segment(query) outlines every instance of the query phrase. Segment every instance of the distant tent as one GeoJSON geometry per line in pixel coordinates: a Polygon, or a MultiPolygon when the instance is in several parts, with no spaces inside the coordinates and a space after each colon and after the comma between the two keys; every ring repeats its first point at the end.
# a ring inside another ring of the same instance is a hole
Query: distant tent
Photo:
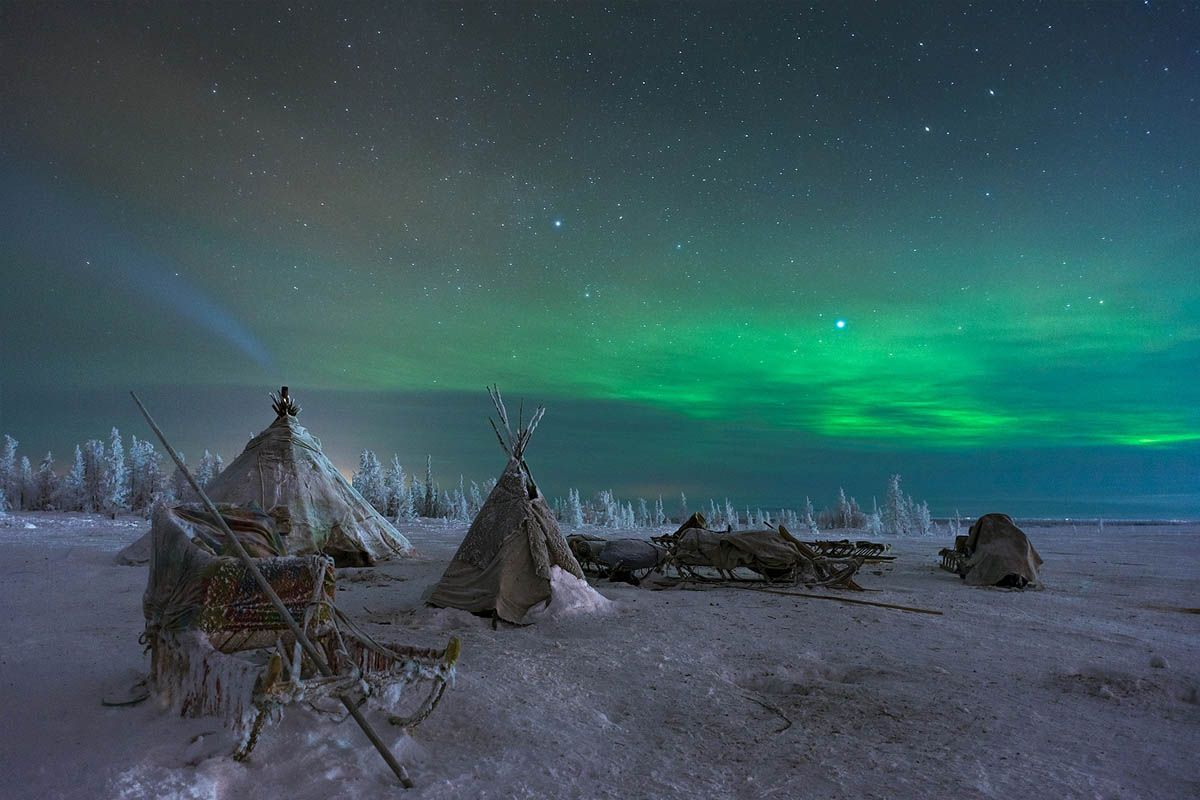
{"type": "Polygon", "coordinates": [[[1022,587],[1038,583],[1039,571],[1043,561],[1024,533],[1007,514],[991,513],[980,517],[971,527],[964,545],[964,551],[967,557],[962,567],[966,583],[973,585],[994,585],[1022,587]]]}
{"type": "Polygon", "coordinates": [[[115,563],[130,566],[136,566],[148,564],[151,558],[153,543],[153,536],[148,532],[118,552],[115,558],[115,563]]]}
{"type": "MultiPolygon", "coordinates": [[[[285,536],[288,553],[295,555],[322,553],[331,556],[338,566],[365,566],[390,557],[411,553],[412,545],[360,495],[324,455],[319,441],[296,421],[300,409],[284,386],[279,395],[270,394],[277,417],[269,427],[249,442],[241,454],[204,489],[214,502],[246,507],[257,506],[275,518],[278,531],[285,536]]],[[[151,548],[149,534],[118,553],[117,563],[136,564],[148,562],[151,548]]]]}
{"type": "Polygon", "coordinates": [[[519,421],[516,435],[512,432],[503,402],[497,389],[489,389],[505,433],[491,423],[509,460],[497,484],[484,503],[441,579],[428,598],[429,605],[456,608],[476,613],[494,612],[501,619],[518,624],[524,622],[528,612],[551,599],[551,572],[555,566],[581,580],[584,574],[559,530],[556,519],[538,489],[524,460],[525,449],[545,410],[539,407],[525,428],[519,421]]]}

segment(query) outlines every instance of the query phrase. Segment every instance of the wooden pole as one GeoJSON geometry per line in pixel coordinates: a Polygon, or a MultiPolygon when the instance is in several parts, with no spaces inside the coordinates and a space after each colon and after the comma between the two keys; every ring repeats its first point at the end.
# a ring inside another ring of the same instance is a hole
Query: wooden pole
{"type": "MultiPolygon", "coordinates": [[[[321,653],[316,649],[255,563],[237,537],[228,526],[212,501],[201,488],[135,393],[131,392],[132,397],[150,426],[215,521],[219,525],[241,560],[287,625],[307,656],[314,662],[323,676],[331,678],[334,674],[321,653]]],[[[404,767],[400,764],[357,707],[345,694],[340,694],[339,698],[353,718],[396,776],[404,788],[412,788],[413,784],[404,767]]]]}
{"type": "Polygon", "coordinates": [[[943,611],[878,602],[854,599],[831,595],[795,592],[747,586],[750,590],[780,595],[817,599],[833,600],[844,603],[886,608],[916,613],[935,615],[943,615],[943,611]]]}

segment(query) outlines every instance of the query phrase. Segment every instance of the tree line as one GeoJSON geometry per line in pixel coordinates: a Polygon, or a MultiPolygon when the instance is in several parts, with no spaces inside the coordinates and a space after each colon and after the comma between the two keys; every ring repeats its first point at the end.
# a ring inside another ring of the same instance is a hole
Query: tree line
{"type": "MultiPolygon", "coordinates": [[[[127,445],[114,426],[107,442],[95,438],[76,446],[70,469],[60,477],[51,452],[42,457],[35,471],[29,457],[18,454],[19,441],[6,434],[0,453],[0,510],[97,512],[111,514],[131,512],[149,516],[157,505],[198,500],[180,471],[165,472],[166,459],[150,441],[131,436],[127,445]]],[[[674,514],[668,513],[662,497],[622,499],[605,489],[586,499],[573,487],[564,498],[555,498],[549,503],[560,521],[570,528],[590,526],[617,529],[659,528],[686,520],[694,510],[703,513],[710,528],[735,530],[783,525],[794,531],[818,532],[833,529],[864,530],[870,534],[929,535],[935,530],[927,503],[917,502],[902,490],[900,474],[890,476],[882,508],[876,502],[869,513],[841,489],[836,504],[817,512],[807,496],[801,509],[737,509],[730,501],[710,499],[693,510],[682,492],[674,514]]],[[[427,456],[423,479],[406,472],[397,456],[393,455],[386,468],[372,450],[364,449],[350,483],[379,512],[396,523],[435,517],[469,524],[497,482],[493,478],[481,484],[460,477],[457,486],[446,491],[434,480],[432,458],[427,456]]],[[[193,473],[201,488],[206,486],[225,468],[221,457],[205,449],[193,473]]]]}
{"type": "MultiPolygon", "coordinates": [[[[164,470],[165,458],[150,441],[131,436],[127,447],[118,429],[113,427],[108,442],[94,438],[76,446],[70,468],[60,476],[56,470],[53,454],[47,451],[35,471],[28,456],[18,456],[19,441],[6,434],[0,453],[0,510],[65,511],[115,514],[127,511],[147,515],[157,505],[198,499],[178,468],[169,475],[164,470]]],[[[194,471],[194,476],[203,488],[224,468],[221,457],[205,450],[194,471]]]]}

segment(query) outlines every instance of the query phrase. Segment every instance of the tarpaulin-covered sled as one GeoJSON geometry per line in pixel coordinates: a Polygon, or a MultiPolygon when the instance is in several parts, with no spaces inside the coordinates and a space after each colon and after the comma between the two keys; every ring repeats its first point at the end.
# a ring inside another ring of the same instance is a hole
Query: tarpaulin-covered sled
{"type": "Polygon", "coordinates": [[[614,581],[625,581],[636,585],[652,571],[660,569],[668,558],[668,548],[650,541],[629,538],[609,539],[583,534],[575,534],[567,537],[567,543],[582,568],[594,570],[601,577],[606,577],[614,581]]]}
{"type": "Polygon", "coordinates": [[[1011,587],[1020,588],[1037,583],[1042,559],[1024,533],[1007,514],[992,513],[980,517],[971,527],[968,534],[956,536],[954,548],[945,548],[940,551],[942,568],[957,574],[970,585],[1011,587]]]}
{"type": "Polygon", "coordinates": [[[258,509],[220,505],[221,516],[311,642],[320,650],[334,674],[322,677],[290,632],[286,623],[234,551],[217,521],[199,504],[159,509],[152,523],[152,548],[148,584],[143,599],[145,622],[144,641],[151,654],[150,686],[166,701],[188,716],[217,715],[242,738],[234,757],[245,758],[253,748],[264,724],[289,703],[304,701],[319,711],[344,695],[356,702],[395,692],[394,687],[420,682],[428,684],[428,692],[405,717],[393,715],[394,724],[413,726],[432,713],[452,676],[460,645],[453,638],[443,650],[380,644],[336,609],[334,563],[327,555],[285,556],[271,516],[258,509]]]}
{"type": "Polygon", "coordinates": [[[735,570],[746,569],[769,582],[798,582],[842,588],[861,589],[852,578],[862,564],[861,558],[827,556],[795,538],[783,527],[751,531],[721,532],[708,529],[703,514],[695,513],[676,532],[653,539],[668,549],[667,563],[674,567],[681,576],[703,580],[696,568],[714,569],[722,580],[736,580],[735,570]]]}

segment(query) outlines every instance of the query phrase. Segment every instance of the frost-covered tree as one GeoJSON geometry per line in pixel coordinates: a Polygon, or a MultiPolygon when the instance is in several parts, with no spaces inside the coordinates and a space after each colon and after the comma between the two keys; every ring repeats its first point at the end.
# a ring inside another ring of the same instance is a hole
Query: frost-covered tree
{"type": "Polygon", "coordinates": [[[478,484],[472,480],[469,492],[468,499],[470,514],[472,520],[482,507],[485,501],[485,499],[478,484]]]}
{"type": "MultiPolygon", "coordinates": [[[[183,471],[176,467],[171,476],[169,483],[170,495],[180,502],[198,502],[199,498],[189,483],[183,471]]],[[[179,453],[180,459],[186,466],[186,458],[183,453],[179,453]]]]}
{"type": "Polygon", "coordinates": [[[410,494],[412,498],[414,512],[414,519],[425,515],[424,510],[425,496],[426,494],[424,485],[414,474],[410,480],[410,494]]]}
{"type": "Polygon", "coordinates": [[[202,489],[206,489],[213,480],[224,469],[223,461],[219,455],[216,455],[205,449],[203,454],[198,463],[194,475],[197,482],[202,489]]]}
{"type": "Polygon", "coordinates": [[[419,519],[421,515],[421,509],[424,499],[424,490],[422,484],[413,474],[410,478],[407,489],[400,499],[400,503],[397,510],[397,519],[408,521],[419,519]]]}
{"type": "Polygon", "coordinates": [[[914,527],[913,532],[923,536],[931,535],[933,527],[930,510],[926,502],[923,501],[919,504],[913,506],[913,510],[912,519],[914,527]]]}
{"type": "Polygon", "coordinates": [[[611,490],[602,490],[597,496],[597,509],[600,517],[595,522],[604,527],[614,528],[619,527],[621,518],[621,509],[611,490]]]}
{"type": "MultiPolygon", "coordinates": [[[[962,534],[962,519],[959,510],[955,508],[955,513],[954,517],[947,520],[947,537],[950,541],[954,541],[955,537],[962,534]]],[[[1100,527],[1102,533],[1103,531],[1103,520],[1100,520],[1100,527]]]]}
{"type": "Polygon", "coordinates": [[[65,511],[83,511],[85,480],[85,462],[81,447],[76,444],[72,467],[60,484],[60,490],[56,502],[58,509],[65,511]]]}
{"type": "Polygon", "coordinates": [[[366,501],[381,513],[387,513],[387,495],[384,475],[382,466],[377,457],[372,451],[365,449],[361,452],[359,467],[352,477],[352,485],[366,501]]]}
{"type": "Polygon", "coordinates": [[[111,489],[111,475],[103,441],[92,439],[85,443],[82,450],[84,467],[83,488],[81,499],[81,510],[88,512],[106,511],[111,489]]]}
{"type": "Polygon", "coordinates": [[[149,516],[157,500],[162,499],[166,501],[170,495],[170,488],[162,469],[162,455],[156,451],[151,441],[138,439],[134,435],[129,449],[130,479],[129,508],[136,513],[149,516]]]}
{"type": "Polygon", "coordinates": [[[33,510],[34,482],[31,462],[27,456],[21,456],[17,474],[17,481],[19,489],[19,509],[24,510],[33,510]]]}
{"type": "Polygon", "coordinates": [[[432,460],[431,455],[427,455],[426,475],[424,485],[425,490],[423,516],[430,517],[434,517],[438,516],[438,491],[434,483],[432,475],[432,460]]]}
{"type": "Polygon", "coordinates": [[[725,498],[724,518],[727,525],[732,529],[738,529],[741,525],[738,513],[728,498],[725,498]]]}
{"type": "Polygon", "coordinates": [[[685,521],[690,515],[687,498],[685,494],[681,491],[680,496],[680,506],[679,516],[680,522],[685,521]]]}
{"type": "Polygon", "coordinates": [[[643,498],[638,498],[638,504],[635,515],[635,527],[642,528],[649,527],[651,517],[647,501],[643,498]]]}
{"type": "Polygon", "coordinates": [[[886,532],[903,535],[928,534],[931,529],[928,506],[923,503],[919,505],[909,496],[904,493],[901,487],[901,476],[897,474],[890,477],[884,506],[881,512],[882,524],[886,532]]]}
{"type": "Polygon", "coordinates": [[[388,477],[389,491],[394,499],[395,506],[394,515],[397,522],[405,522],[414,520],[418,517],[415,502],[415,482],[408,481],[399,462],[395,456],[388,477]]]}
{"type": "Polygon", "coordinates": [[[441,493],[439,501],[438,517],[457,522],[470,522],[470,515],[465,493],[465,480],[460,476],[460,483],[458,487],[441,493]]]}
{"type": "Polygon", "coordinates": [[[37,510],[51,510],[55,508],[59,490],[59,479],[54,470],[54,460],[51,453],[47,452],[33,477],[33,500],[32,509],[37,510]]]}
{"type": "Polygon", "coordinates": [[[10,435],[4,434],[4,446],[0,451],[0,493],[5,497],[5,507],[9,509],[19,508],[19,492],[17,451],[19,442],[10,435]]]}
{"type": "Polygon", "coordinates": [[[850,505],[845,493],[844,488],[839,487],[839,494],[837,508],[837,514],[835,520],[835,527],[844,528],[851,527],[850,519],[851,517],[851,510],[850,505]]]}
{"type": "Polygon", "coordinates": [[[564,512],[565,521],[571,528],[581,528],[584,524],[583,506],[580,497],[580,492],[576,489],[569,489],[567,501],[564,512]]]}
{"type": "Polygon", "coordinates": [[[664,507],[662,496],[660,494],[655,504],[653,519],[652,523],[654,527],[660,527],[666,524],[667,518],[664,507]]]}
{"type": "Polygon", "coordinates": [[[107,474],[106,491],[102,509],[106,512],[114,515],[119,511],[127,508],[129,492],[129,470],[126,461],[124,448],[119,430],[114,426],[110,433],[110,443],[106,458],[106,470],[107,474]]]}
{"type": "Polygon", "coordinates": [[[875,509],[867,518],[866,530],[870,536],[880,536],[883,532],[883,525],[879,510],[875,509]]]}
{"type": "Polygon", "coordinates": [[[470,522],[472,518],[466,493],[464,477],[460,474],[460,482],[458,487],[452,494],[449,501],[449,517],[455,521],[464,522],[470,522]]]}
{"type": "Polygon", "coordinates": [[[816,520],[813,503],[810,498],[806,497],[803,522],[812,534],[819,534],[819,528],[816,520]]]}
{"type": "Polygon", "coordinates": [[[407,491],[407,482],[405,473],[397,455],[394,454],[390,464],[384,476],[384,493],[386,500],[386,508],[385,515],[391,518],[399,519],[401,515],[401,506],[406,505],[411,505],[411,498],[406,500],[404,496],[407,491]]]}

